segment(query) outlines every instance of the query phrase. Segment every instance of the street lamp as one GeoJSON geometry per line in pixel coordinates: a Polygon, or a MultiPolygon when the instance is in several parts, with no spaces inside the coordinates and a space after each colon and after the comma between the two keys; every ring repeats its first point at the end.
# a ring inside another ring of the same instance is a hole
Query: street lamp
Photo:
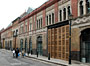
{"type": "Polygon", "coordinates": [[[71,22],[73,18],[73,15],[71,13],[69,16],[69,64],[71,64],[71,22]]]}

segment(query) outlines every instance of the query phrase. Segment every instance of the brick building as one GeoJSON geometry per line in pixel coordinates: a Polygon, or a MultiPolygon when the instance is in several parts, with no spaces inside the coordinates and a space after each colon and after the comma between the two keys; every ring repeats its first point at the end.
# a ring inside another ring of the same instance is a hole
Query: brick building
{"type": "Polygon", "coordinates": [[[72,34],[71,39],[72,37],[71,45],[72,59],[75,60],[82,61],[83,58],[86,58],[86,62],[90,62],[90,55],[89,51],[90,45],[89,46],[90,41],[89,37],[90,37],[89,33],[90,27],[89,23],[90,19],[89,20],[90,6],[90,0],[50,0],[46,2],[38,8],[37,8],[31,12],[27,14],[26,14],[22,17],[18,18],[13,21],[13,24],[11,28],[6,28],[1,34],[2,41],[3,43],[3,48],[5,44],[7,30],[13,29],[12,30],[13,34],[12,38],[12,46],[14,46],[14,48],[18,47],[22,52],[22,48],[24,49],[26,53],[29,52],[33,54],[36,54],[38,52],[39,55],[48,56],[48,53],[50,53],[50,57],[58,59],[67,60],[68,60],[69,54],[69,20],[68,18],[71,13],[73,15],[72,26],[72,34]],[[15,32],[15,36],[14,34],[15,32]]]}
{"type": "Polygon", "coordinates": [[[1,37],[2,47],[6,49],[12,49],[13,48],[12,39],[12,26],[11,25],[9,26],[1,32],[1,37]]]}

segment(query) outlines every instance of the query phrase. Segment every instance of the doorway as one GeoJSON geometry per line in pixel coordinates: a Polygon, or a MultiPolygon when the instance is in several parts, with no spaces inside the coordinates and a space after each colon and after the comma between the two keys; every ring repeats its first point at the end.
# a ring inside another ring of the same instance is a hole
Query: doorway
{"type": "Polygon", "coordinates": [[[27,52],[27,38],[25,38],[25,52],[27,52]]]}
{"type": "Polygon", "coordinates": [[[84,61],[84,62],[89,63],[90,63],[90,28],[86,29],[81,32],[81,46],[80,51],[81,53],[80,52],[81,61],[85,60],[84,61]]]}
{"type": "Polygon", "coordinates": [[[30,36],[29,41],[29,51],[32,55],[32,41],[30,36]]]}
{"type": "Polygon", "coordinates": [[[23,45],[23,39],[21,39],[20,42],[20,47],[22,53],[23,45]]]}
{"type": "Polygon", "coordinates": [[[42,45],[42,36],[38,36],[37,39],[37,51],[39,55],[42,55],[43,54],[42,45]]]}

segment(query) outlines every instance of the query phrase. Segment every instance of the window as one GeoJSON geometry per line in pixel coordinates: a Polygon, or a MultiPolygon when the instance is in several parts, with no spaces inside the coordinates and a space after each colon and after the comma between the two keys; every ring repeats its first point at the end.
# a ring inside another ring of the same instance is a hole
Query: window
{"type": "Polygon", "coordinates": [[[27,25],[25,25],[25,32],[27,32],[27,25]]]}
{"type": "Polygon", "coordinates": [[[80,4],[80,16],[83,15],[83,1],[81,1],[80,4]]]}
{"type": "Polygon", "coordinates": [[[42,27],[42,17],[41,19],[41,29],[42,27]]]}
{"type": "Polygon", "coordinates": [[[54,24],[54,13],[52,13],[52,24],[54,24]]]}
{"type": "Polygon", "coordinates": [[[32,55],[32,41],[30,36],[29,41],[29,50],[31,53],[32,55]]]}
{"type": "Polygon", "coordinates": [[[39,30],[40,28],[40,18],[39,20],[39,30]]]}
{"type": "Polygon", "coordinates": [[[66,20],[66,8],[64,8],[63,11],[64,15],[63,13],[64,17],[64,20],[66,20]]]}
{"type": "Polygon", "coordinates": [[[51,15],[49,15],[49,24],[51,24],[51,15]]]}
{"type": "Polygon", "coordinates": [[[87,13],[90,13],[90,0],[86,0],[86,7],[87,13]]]}
{"type": "Polygon", "coordinates": [[[62,11],[61,9],[59,15],[60,13],[60,21],[62,21],[62,11]]]}
{"type": "Polygon", "coordinates": [[[21,33],[25,32],[23,30],[23,25],[21,28],[21,33]]]}
{"type": "Polygon", "coordinates": [[[13,31],[13,36],[15,36],[15,31],[13,31]]]}
{"type": "Polygon", "coordinates": [[[37,30],[38,28],[38,19],[37,21],[37,30]]]}
{"type": "Polygon", "coordinates": [[[18,35],[18,28],[16,31],[16,35],[18,35]]]}
{"type": "Polygon", "coordinates": [[[46,16],[47,24],[48,26],[48,16],[46,16]]]}
{"type": "Polygon", "coordinates": [[[32,28],[32,23],[30,23],[29,29],[31,32],[32,28]]]}
{"type": "Polygon", "coordinates": [[[71,14],[70,7],[69,5],[68,8],[68,16],[71,14]]]}

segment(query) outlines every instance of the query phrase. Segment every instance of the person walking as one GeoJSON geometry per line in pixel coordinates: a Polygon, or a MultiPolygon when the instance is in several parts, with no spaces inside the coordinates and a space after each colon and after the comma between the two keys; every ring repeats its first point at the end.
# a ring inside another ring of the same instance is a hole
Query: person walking
{"type": "Polygon", "coordinates": [[[13,49],[13,59],[15,56],[15,49],[13,49]]]}
{"type": "Polygon", "coordinates": [[[24,59],[24,50],[22,48],[22,56],[24,59]]]}
{"type": "Polygon", "coordinates": [[[15,50],[16,56],[17,59],[18,57],[19,49],[18,48],[15,50]]]}

